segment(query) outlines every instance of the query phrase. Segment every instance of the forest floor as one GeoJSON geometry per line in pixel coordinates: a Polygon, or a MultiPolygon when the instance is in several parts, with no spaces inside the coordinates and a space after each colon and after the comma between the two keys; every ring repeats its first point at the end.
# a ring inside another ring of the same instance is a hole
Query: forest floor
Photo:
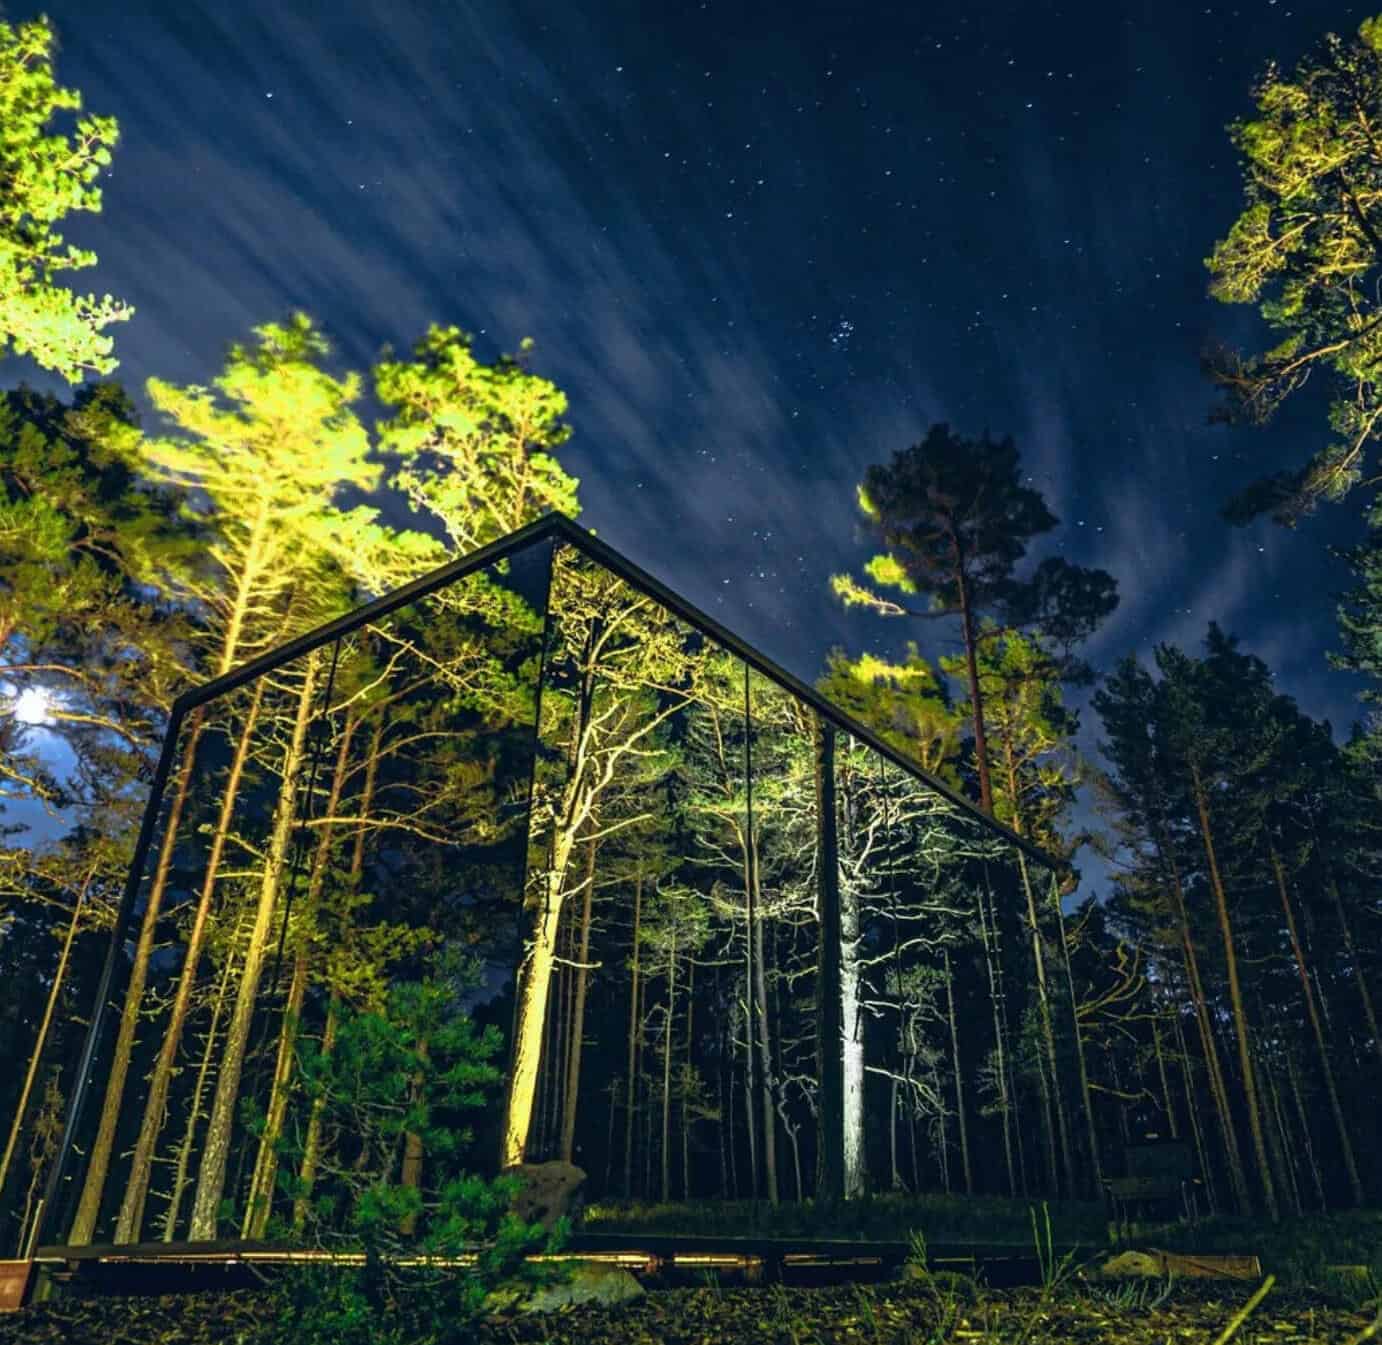
{"type": "MultiPolygon", "coordinates": [[[[1057,1345],[1215,1345],[1382,1344],[1382,1210],[1302,1217],[1273,1226],[1239,1218],[1143,1227],[1131,1247],[1256,1254],[1273,1286],[1241,1321],[1258,1287],[1253,1282],[1100,1280],[1091,1272],[1110,1253],[1100,1206],[1060,1206],[1033,1210],[1011,1203],[883,1196],[834,1213],[827,1225],[810,1207],[686,1206],[593,1207],[586,1210],[582,1230],[706,1235],[911,1241],[914,1278],[889,1283],[794,1287],[777,1284],[743,1287],[708,1280],[698,1287],[652,1288],[640,1298],[614,1306],[576,1306],[553,1314],[499,1316],[464,1330],[450,1345],[1057,1345]],[[915,1265],[925,1255],[918,1231],[932,1247],[966,1240],[1034,1249],[1046,1286],[1000,1290],[952,1273],[927,1274],[915,1265]],[[1051,1248],[1081,1249],[1065,1258],[1051,1248]]],[[[284,1345],[273,1294],[260,1290],[135,1297],[62,1296],[0,1319],[0,1345],[284,1345]]],[[[384,1321],[378,1339],[388,1345],[415,1345],[389,1333],[384,1321]]],[[[286,1345],[319,1345],[298,1333],[286,1345]]]]}
{"type": "MultiPolygon", "coordinates": [[[[612,1307],[577,1306],[555,1314],[494,1319],[457,1337],[468,1345],[1056,1345],[1216,1345],[1252,1296],[1253,1286],[1179,1285],[1170,1290],[1150,1282],[1142,1286],[1092,1289],[1086,1286],[961,1294],[920,1283],[799,1289],[703,1287],[652,1291],[634,1302],[612,1307]]],[[[70,1298],[39,1305],[0,1319],[0,1345],[259,1345],[276,1340],[269,1295],[239,1291],[140,1298],[70,1298]]],[[[1371,1310],[1344,1306],[1323,1296],[1273,1290],[1232,1333],[1233,1345],[1357,1345],[1382,1338],[1382,1319],[1371,1310]]]]}

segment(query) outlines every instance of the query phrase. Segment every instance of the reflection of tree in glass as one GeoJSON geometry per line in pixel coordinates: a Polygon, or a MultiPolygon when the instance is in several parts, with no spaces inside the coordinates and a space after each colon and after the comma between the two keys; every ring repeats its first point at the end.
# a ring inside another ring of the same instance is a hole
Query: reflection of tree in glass
{"type": "Polygon", "coordinates": [[[699,663],[689,648],[689,632],[654,601],[568,547],[555,555],[550,601],[550,631],[541,694],[540,755],[535,774],[531,816],[527,903],[531,925],[518,978],[513,1050],[502,1149],[504,1166],[522,1163],[532,1122],[547,1014],[547,1003],[563,910],[572,887],[572,862],[579,840],[596,841],[641,821],[647,811],[590,827],[605,793],[632,770],[652,780],[669,766],[670,757],[660,735],[692,698],[699,663]]]}

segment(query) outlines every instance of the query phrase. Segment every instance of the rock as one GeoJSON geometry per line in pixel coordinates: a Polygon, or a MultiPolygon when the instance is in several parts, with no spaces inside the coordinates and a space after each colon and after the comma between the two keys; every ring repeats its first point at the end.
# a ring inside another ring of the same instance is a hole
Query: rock
{"type": "Polygon", "coordinates": [[[1099,1273],[1105,1278],[1120,1278],[1145,1277],[1160,1278],[1163,1273],[1163,1261],[1161,1256],[1154,1252],[1130,1250],[1113,1257],[1102,1266],[1099,1273]]]}
{"type": "Polygon", "coordinates": [[[576,1263],[568,1279],[536,1290],[527,1301],[519,1306],[520,1311],[531,1313],[553,1312],[565,1307],[586,1304],[611,1306],[637,1299],[645,1293],[644,1288],[630,1272],[619,1267],[592,1263],[576,1263]]]}
{"type": "Polygon", "coordinates": [[[1180,1253],[1151,1248],[1144,1250],[1128,1250],[1114,1257],[1103,1265],[1097,1273],[1103,1278],[1162,1277],[1255,1280],[1261,1279],[1261,1267],[1257,1256],[1244,1254],[1198,1253],[1180,1253]]]}
{"type": "Polygon", "coordinates": [[[971,1277],[959,1272],[944,1270],[930,1270],[914,1262],[906,1262],[899,1269],[896,1278],[900,1282],[921,1284],[945,1297],[952,1297],[965,1301],[973,1301],[976,1296],[975,1282],[971,1277]]]}
{"type": "Polygon", "coordinates": [[[527,1223],[540,1223],[550,1231],[558,1219],[575,1213],[577,1193],[588,1177],[584,1170],[574,1165],[558,1161],[517,1165],[505,1170],[503,1175],[521,1177],[525,1185],[514,1197],[513,1210],[527,1223]]]}

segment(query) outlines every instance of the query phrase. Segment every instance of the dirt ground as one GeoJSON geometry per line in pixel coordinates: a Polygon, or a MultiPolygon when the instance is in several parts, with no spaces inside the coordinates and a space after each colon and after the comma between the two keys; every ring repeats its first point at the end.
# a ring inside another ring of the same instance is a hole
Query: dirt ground
{"type": "MultiPolygon", "coordinates": [[[[480,1345],[796,1345],[1031,1345],[1039,1342],[1134,1345],[1213,1345],[1251,1295],[1251,1286],[1177,1285],[1168,1295],[1153,1285],[1100,1289],[1073,1286],[1046,1297],[1038,1290],[970,1294],[940,1291],[923,1283],[819,1288],[706,1288],[656,1290],[632,1303],[613,1308],[577,1307],[556,1314],[495,1319],[456,1337],[480,1345]]],[[[0,1318],[0,1345],[257,1345],[274,1338],[267,1297],[250,1291],[152,1297],[64,1299],[0,1318]]],[[[1295,1345],[1296,1341],[1338,1345],[1382,1339],[1382,1320],[1373,1309],[1347,1309],[1312,1294],[1272,1291],[1233,1335],[1234,1345],[1295,1345]]]]}

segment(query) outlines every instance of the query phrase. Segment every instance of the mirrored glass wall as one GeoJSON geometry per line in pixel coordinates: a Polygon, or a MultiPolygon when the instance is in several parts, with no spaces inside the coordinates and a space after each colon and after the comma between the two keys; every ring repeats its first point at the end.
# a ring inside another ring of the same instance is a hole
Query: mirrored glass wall
{"type": "Polygon", "coordinates": [[[470,1163],[485,1170],[556,1159],[582,1167],[592,1198],[794,1201],[896,1190],[1051,1195],[1074,1192],[1089,1161],[1058,889],[1041,855],[983,818],[655,584],[565,523],[477,566],[458,565],[198,694],[181,707],[113,956],[81,1108],[73,1113],[48,1241],[121,1242],[324,1237],[353,1172],[396,1164],[404,1186],[441,1161],[407,1126],[416,1082],[402,1071],[373,1093],[341,1082],[396,1044],[365,1034],[364,1023],[409,1023],[407,1049],[446,1053],[460,1030],[492,1034],[503,1081],[470,1138],[470,1163]]]}

